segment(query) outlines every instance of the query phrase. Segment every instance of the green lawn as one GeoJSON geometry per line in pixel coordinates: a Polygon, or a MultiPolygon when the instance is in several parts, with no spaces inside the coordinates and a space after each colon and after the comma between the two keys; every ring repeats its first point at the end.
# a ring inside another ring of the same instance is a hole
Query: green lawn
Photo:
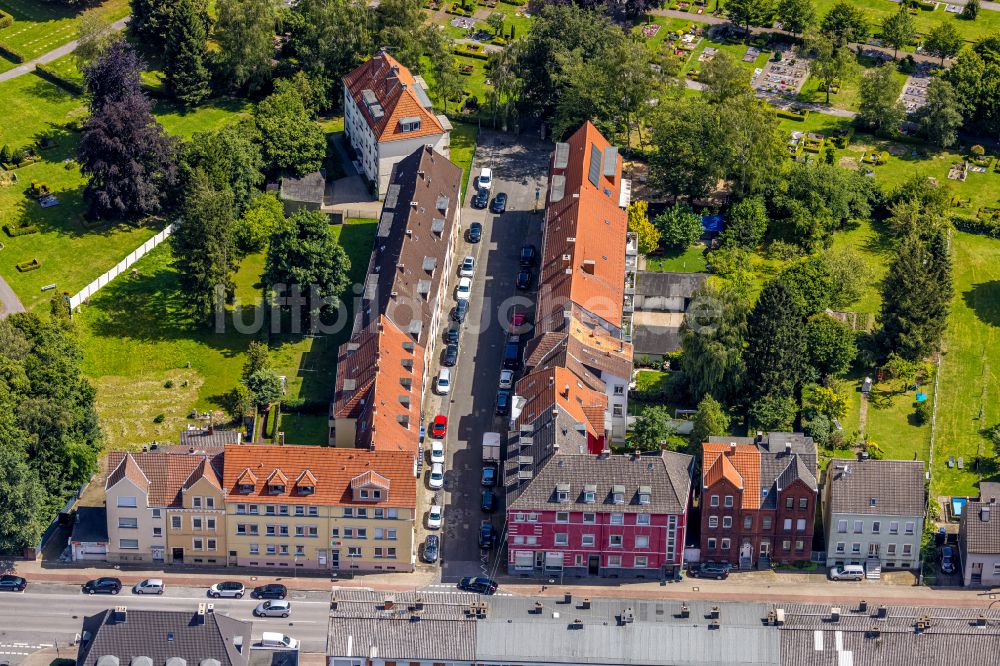
{"type": "Polygon", "coordinates": [[[169,133],[186,139],[198,132],[214,130],[232,122],[241,115],[251,113],[251,104],[245,100],[230,98],[215,98],[192,110],[187,110],[173,103],[161,101],[156,104],[153,111],[154,115],[169,133]]]}
{"type": "MultiPolygon", "coordinates": [[[[860,82],[866,70],[874,65],[868,58],[857,58],[857,66],[854,71],[842,79],[839,91],[830,95],[830,107],[857,111],[860,103],[860,82]]],[[[818,77],[810,76],[806,81],[797,98],[801,102],[826,105],[826,93],[819,89],[822,82],[818,77]]],[[[893,79],[897,87],[897,94],[901,89],[907,77],[901,73],[891,64],[887,64],[886,67],[892,67],[893,79]]]]}
{"type": "Polygon", "coordinates": [[[655,272],[706,272],[707,266],[704,244],[699,243],[680,251],[666,251],[661,255],[647,256],[645,270],[655,272]]]}
{"type": "MultiPolygon", "coordinates": [[[[973,41],[1000,31],[1000,11],[982,10],[975,21],[966,21],[958,18],[957,15],[945,12],[942,7],[931,11],[917,10],[913,16],[918,32],[926,34],[934,27],[946,21],[954,21],[958,32],[968,41],[973,41]]],[[[882,19],[899,11],[899,5],[889,0],[849,0],[865,11],[869,17],[873,33],[880,33],[880,24],[882,19]]],[[[819,17],[823,16],[836,4],[837,0],[816,0],[815,5],[819,17]]]]}
{"type": "Polygon", "coordinates": [[[701,70],[706,63],[697,60],[707,47],[712,47],[728,53],[737,63],[747,71],[747,82],[756,68],[763,68],[772,54],[771,50],[763,49],[753,62],[744,62],[743,58],[747,51],[747,46],[744,42],[724,43],[702,38],[680,72],[684,75],[691,70],[701,70]]]}
{"type": "Polygon", "coordinates": [[[278,430],[284,432],[286,444],[305,445],[326,445],[329,437],[329,423],[327,414],[297,414],[283,413],[279,421],[278,430]]]}
{"type": "Polygon", "coordinates": [[[451,161],[463,169],[462,190],[462,202],[464,199],[477,138],[478,128],[476,124],[460,122],[453,122],[453,129],[451,133],[450,155],[451,161]]]}
{"type": "MultiPolygon", "coordinates": [[[[0,145],[7,144],[14,149],[26,147],[35,143],[41,135],[62,135],[66,133],[66,124],[78,120],[85,115],[85,108],[80,100],[68,92],[36,76],[26,75],[0,83],[0,97],[3,101],[3,112],[0,116],[0,145]]],[[[62,153],[67,154],[65,148],[62,153]]]]}
{"type": "MultiPolygon", "coordinates": [[[[0,8],[13,16],[15,20],[11,26],[0,30],[0,42],[14,49],[29,60],[52,50],[76,38],[76,33],[82,9],[68,6],[63,2],[47,2],[43,0],[0,0],[0,8]]],[[[129,14],[130,9],[128,0],[106,0],[99,5],[98,11],[112,21],[119,19],[129,14]]],[[[0,62],[9,63],[4,58],[0,62]]],[[[3,68],[8,70],[12,65],[3,68]]]]}
{"type": "Polygon", "coordinates": [[[698,22],[666,17],[647,15],[643,21],[636,22],[633,27],[631,32],[644,40],[647,46],[655,50],[663,48],[667,37],[668,33],[682,30],[686,32],[693,25],[699,25],[698,22]],[[653,24],[657,24],[661,26],[656,35],[648,39],[642,38],[642,29],[648,23],[653,24]]]}

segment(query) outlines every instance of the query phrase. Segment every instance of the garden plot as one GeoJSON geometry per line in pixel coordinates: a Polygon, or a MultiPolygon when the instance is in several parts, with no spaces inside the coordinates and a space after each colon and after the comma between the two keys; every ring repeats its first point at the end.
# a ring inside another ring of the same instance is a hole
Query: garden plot
{"type": "Polygon", "coordinates": [[[904,83],[900,98],[906,109],[907,113],[914,113],[927,104],[927,94],[928,86],[932,78],[929,73],[920,71],[908,77],[904,83]]]}
{"type": "Polygon", "coordinates": [[[775,54],[782,53],[781,60],[770,60],[760,73],[756,73],[752,81],[752,87],[759,92],[769,94],[775,94],[791,96],[797,95],[802,88],[809,75],[809,64],[807,59],[794,56],[793,52],[778,50],[775,54]]]}

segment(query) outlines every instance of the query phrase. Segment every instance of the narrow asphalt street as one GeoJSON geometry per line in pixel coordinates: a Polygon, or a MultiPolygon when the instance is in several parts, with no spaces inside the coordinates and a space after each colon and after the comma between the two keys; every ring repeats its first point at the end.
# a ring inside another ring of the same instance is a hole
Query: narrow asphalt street
{"type": "MultiPolygon", "coordinates": [[[[502,505],[491,516],[480,511],[483,432],[506,432],[504,419],[495,415],[498,381],[508,323],[514,309],[529,312],[533,311],[533,292],[517,292],[515,284],[521,247],[528,243],[540,248],[542,212],[546,191],[547,164],[553,146],[533,138],[482,131],[472,171],[474,180],[485,165],[493,168],[493,195],[501,191],[508,194],[507,212],[499,216],[467,205],[463,210],[463,232],[474,222],[483,223],[483,240],[476,246],[463,241],[456,257],[456,266],[468,253],[477,258],[469,315],[462,327],[459,362],[454,371],[453,388],[446,404],[449,418],[446,467],[444,525],[442,541],[442,581],[453,583],[463,576],[490,575],[505,571],[496,548],[487,555],[479,549],[478,538],[481,521],[489,517],[502,535],[504,515],[502,505]]],[[[469,202],[476,191],[470,183],[466,197],[469,202]]],[[[450,288],[447,297],[454,298],[450,288]]]]}

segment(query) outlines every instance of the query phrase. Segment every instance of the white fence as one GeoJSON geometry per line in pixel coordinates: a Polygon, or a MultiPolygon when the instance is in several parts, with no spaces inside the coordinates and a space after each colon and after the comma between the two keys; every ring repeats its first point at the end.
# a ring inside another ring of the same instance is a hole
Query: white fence
{"type": "Polygon", "coordinates": [[[108,271],[82,289],[79,293],[69,298],[70,311],[74,310],[83,302],[92,296],[118,276],[127,270],[137,261],[171,235],[174,229],[174,224],[171,224],[134,250],[125,258],[108,271]]]}

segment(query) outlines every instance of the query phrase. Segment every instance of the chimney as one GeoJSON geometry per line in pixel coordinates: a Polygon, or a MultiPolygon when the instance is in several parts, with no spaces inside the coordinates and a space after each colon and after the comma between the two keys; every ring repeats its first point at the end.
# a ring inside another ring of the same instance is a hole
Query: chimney
{"type": "Polygon", "coordinates": [[[868,605],[866,600],[861,600],[859,603],[859,612],[863,613],[868,611],[868,605]]]}
{"type": "Polygon", "coordinates": [[[206,603],[199,603],[198,606],[197,612],[194,619],[194,625],[199,626],[204,625],[205,621],[206,609],[206,603]]]}
{"type": "Polygon", "coordinates": [[[682,618],[690,618],[690,610],[688,605],[685,603],[681,605],[680,616],[682,618]]]}
{"type": "Polygon", "coordinates": [[[991,508],[989,504],[982,506],[980,510],[980,518],[982,522],[990,522],[990,514],[991,508]]]}
{"type": "Polygon", "coordinates": [[[207,429],[207,434],[209,435],[213,435],[214,433],[214,425],[210,422],[207,429]]]}
{"type": "Polygon", "coordinates": [[[127,606],[123,605],[119,605],[114,608],[113,623],[118,624],[122,624],[126,623],[127,619],[127,606]]]}
{"type": "Polygon", "coordinates": [[[841,613],[841,607],[832,607],[830,614],[830,621],[834,623],[839,622],[841,613]]]}
{"type": "Polygon", "coordinates": [[[569,396],[570,386],[567,382],[564,387],[562,394],[565,396],[569,396]]]}
{"type": "Polygon", "coordinates": [[[792,445],[790,442],[786,442],[785,445],[785,451],[786,455],[790,455],[792,452],[792,445]]]}
{"type": "Polygon", "coordinates": [[[737,448],[737,443],[735,442],[730,442],[730,447],[729,451],[730,455],[735,455],[737,448]]]}

